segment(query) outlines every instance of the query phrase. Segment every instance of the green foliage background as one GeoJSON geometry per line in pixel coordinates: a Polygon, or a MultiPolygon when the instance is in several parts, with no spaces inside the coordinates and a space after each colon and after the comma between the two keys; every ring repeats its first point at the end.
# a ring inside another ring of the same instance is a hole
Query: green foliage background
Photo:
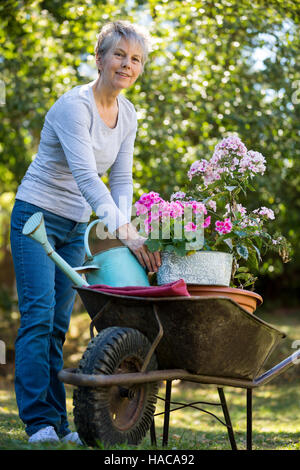
{"type": "MultiPolygon", "coordinates": [[[[299,253],[300,227],[300,106],[300,0],[221,0],[217,1],[201,0],[127,0],[71,0],[3,0],[0,5],[0,78],[5,85],[5,104],[0,107],[0,223],[1,263],[7,265],[9,261],[9,218],[16,188],[38,148],[39,136],[45,114],[59,96],[74,86],[87,82],[96,76],[93,53],[97,32],[105,22],[118,19],[129,19],[145,26],[151,33],[153,40],[153,50],[143,76],[126,94],[138,110],[139,126],[135,151],[134,175],[136,199],[145,191],[154,190],[166,197],[180,188],[190,164],[198,158],[210,156],[216,143],[229,133],[236,132],[248,147],[261,152],[267,159],[267,173],[257,180],[257,192],[251,195],[247,202],[249,208],[263,205],[273,208],[276,214],[276,228],[289,238],[294,248],[293,261],[285,266],[277,259],[268,258],[260,273],[263,285],[271,294],[279,285],[289,287],[297,298],[299,285],[300,258],[299,253]]],[[[0,280],[8,283],[7,271],[0,280]]]]}

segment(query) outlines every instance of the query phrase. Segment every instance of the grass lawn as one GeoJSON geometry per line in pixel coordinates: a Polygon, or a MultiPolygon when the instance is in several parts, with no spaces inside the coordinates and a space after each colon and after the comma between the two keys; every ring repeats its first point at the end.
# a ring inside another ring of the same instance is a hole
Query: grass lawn
{"type": "MultiPolygon", "coordinates": [[[[268,384],[253,391],[253,448],[257,450],[300,450],[300,366],[292,368],[268,384]]],[[[170,420],[169,443],[167,449],[202,450],[221,450],[230,449],[226,428],[213,417],[191,408],[187,408],[171,413],[170,420]]],[[[13,387],[8,381],[0,390],[0,449],[80,449],[73,445],[28,445],[24,427],[18,416],[13,387]]],[[[286,314],[279,313],[271,315],[266,313],[259,316],[288,335],[277,352],[273,355],[267,369],[295,351],[292,347],[292,341],[300,338],[299,310],[286,314]]],[[[226,387],[224,389],[237,443],[239,449],[245,449],[246,443],[246,390],[226,387]]],[[[219,401],[216,387],[185,382],[175,381],[172,388],[172,401],[184,402],[201,401],[215,402],[219,401]]],[[[70,349],[75,337],[76,329],[84,324],[86,317],[79,315],[73,319],[66,347],[66,352],[70,349]]],[[[138,447],[128,446],[116,446],[115,449],[152,449],[149,433],[138,447]]],[[[74,431],[72,409],[72,386],[66,386],[67,392],[67,404],[71,427],[74,431]]],[[[163,421],[163,416],[157,416],[155,422],[158,445],[161,450],[161,441],[163,421]]],[[[214,413],[223,420],[222,410],[217,407],[206,405],[198,405],[203,408],[214,413]]],[[[66,366],[70,366],[82,353],[82,344],[80,350],[69,355],[66,366]]],[[[163,411],[163,400],[158,400],[156,413],[163,411]]],[[[164,386],[160,387],[159,396],[164,397],[164,386]]]]}
{"type": "MultiPolygon", "coordinates": [[[[291,384],[267,385],[255,390],[253,401],[253,448],[257,450],[300,450],[300,383],[297,381],[291,384]]],[[[168,449],[213,450],[221,450],[230,449],[225,427],[214,418],[191,408],[189,408],[171,413],[168,449]]],[[[50,449],[78,449],[78,446],[70,445],[28,445],[24,427],[18,416],[13,389],[0,390],[0,449],[50,449]]],[[[246,427],[246,417],[245,410],[246,396],[245,391],[227,387],[225,392],[237,443],[239,449],[245,449],[246,427]]],[[[173,386],[172,401],[205,401],[218,402],[218,396],[216,388],[212,386],[206,386],[175,382],[173,386]]],[[[128,446],[116,446],[115,449],[151,449],[150,436],[148,435],[138,447],[128,446]]],[[[156,431],[159,449],[161,448],[162,424],[162,416],[157,416],[156,421],[156,431]]],[[[72,402],[72,389],[68,387],[68,397],[67,402],[70,422],[73,429],[72,402]]],[[[215,413],[223,420],[221,411],[215,407],[205,405],[206,409],[215,413]]],[[[161,399],[159,400],[156,412],[163,411],[161,399]]],[[[162,386],[160,393],[165,390],[162,386]]]]}

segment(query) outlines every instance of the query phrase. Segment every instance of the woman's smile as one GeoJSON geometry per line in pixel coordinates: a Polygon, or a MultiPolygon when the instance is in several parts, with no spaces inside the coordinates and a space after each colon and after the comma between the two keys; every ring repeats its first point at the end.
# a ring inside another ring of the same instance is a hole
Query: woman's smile
{"type": "Polygon", "coordinates": [[[130,78],[131,76],[130,75],[125,73],[126,72],[115,72],[122,77],[126,78],[130,78]]]}

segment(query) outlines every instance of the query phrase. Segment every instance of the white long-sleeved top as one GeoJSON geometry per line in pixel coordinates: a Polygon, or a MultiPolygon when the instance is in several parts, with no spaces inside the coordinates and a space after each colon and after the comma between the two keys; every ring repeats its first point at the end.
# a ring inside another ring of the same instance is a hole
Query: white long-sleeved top
{"type": "Polygon", "coordinates": [[[132,176],[132,164],[134,144],[137,128],[137,119],[134,107],[123,95],[118,95],[118,118],[116,127],[112,129],[105,124],[98,113],[92,90],[94,81],[85,85],[75,87],[60,97],[50,109],[46,115],[37,155],[29,167],[17,191],[16,198],[31,203],[56,214],[78,222],[88,222],[92,209],[103,221],[111,233],[120,226],[130,221],[133,189],[132,176]],[[100,178],[110,167],[109,183],[110,191],[100,178]]]}

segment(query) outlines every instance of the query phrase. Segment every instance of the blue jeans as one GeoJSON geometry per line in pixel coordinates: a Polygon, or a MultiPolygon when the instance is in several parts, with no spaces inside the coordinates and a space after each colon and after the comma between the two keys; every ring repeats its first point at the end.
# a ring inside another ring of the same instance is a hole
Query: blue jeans
{"type": "Polygon", "coordinates": [[[36,212],[43,212],[49,242],[59,255],[73,267],[83,264],[84,258],[84,247],[83,242],[85,230],[87,224],[75,222],[23,201],[16,200],[12,213],[11,222],[11,246],[16,278],[18,296],[21,319],[15,346],[15,388],[20,417],[26,426],[26,431],[29,436],[48,425],[52,425],[60,437],[70,433],[67,419],[65,389],[63,383],[58,380],[57,375],[63,366],[63,355],[62,350],[74,303],[76,291],[72,287],[72,283],[62,271],[52,261],[39,243],[22,234],[23,226],[30,216],[36,212]]]}

